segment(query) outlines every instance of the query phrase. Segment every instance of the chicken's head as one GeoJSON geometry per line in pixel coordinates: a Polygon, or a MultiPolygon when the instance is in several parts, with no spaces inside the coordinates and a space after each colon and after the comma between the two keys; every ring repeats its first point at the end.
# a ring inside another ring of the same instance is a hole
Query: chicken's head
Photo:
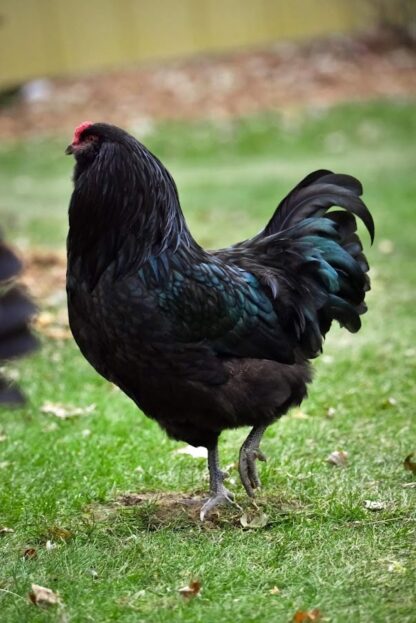
{"type": "Polygon", "coordinates": [[[90,154],[97,150],[99,139],[98,134],[94,132],[94,122],[86,121],[76,127],[73,138],[72,143],[66,148],[65,153],[69,155],[72,154],[77,158],[78,156],[90,154]]]}

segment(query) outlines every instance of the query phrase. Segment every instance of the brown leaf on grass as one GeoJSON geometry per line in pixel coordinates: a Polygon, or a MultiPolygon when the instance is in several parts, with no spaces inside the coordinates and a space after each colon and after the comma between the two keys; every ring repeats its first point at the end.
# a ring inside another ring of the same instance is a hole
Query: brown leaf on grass
{"type": "Polygon", "coordinates": [[[309,611],[304,611],[298,610],[294,615],[292,621],[294,623],[301,623],[318,622],[322,619],[320,610],[317,607],[309,611]]]}
{"type": "Polygon", "coordinates": [[[50,528],[48,532],[49,536],[57,540],[69,541],[74,535],[74,533],[70,530],[66,528],[58,526],[52,526],[52,528],[50,528]]]}
{"type": "Polygon", "coordinates": [[[45,402],[40,409],[42,413],[53,415],[61,419],[65,419],[77,416],[86,415],[90,414],[95,410],[96,406],[95,404],[91,404],[86,407],[78,407],[68,406],[58,403],[45,402]]]}
{"type": "Polygon", "coordinates": [[[330,464],[337,467],[345,467],[347,463],[348,457],[348,452],[344,451],[334,451],[327,457],[326,461],[330,464]]]}
{"type": "Polygon", "coordinates": [[[0,535],[4,534],[13,533],[14,533],[14,530],[5,526],[0,526],[0,535]]]}
{"type": "Polygon", "coordinates": [[[29,598],[32,603],[39,606],[43,605],[47,606],[54,605],[59,605],[61,602],[59,596],[50,589],[41,586],[36,584],[31,584],[31,591],[29,594],[29,598]]]}
{"type": "Polygon", "coordinates": [[[404,459],[403,464],[405,469],[412,472],[414,474],[416,474],[416,462],[411,460],[415,453],[411,453],[404,459]]]}
{"type": "Polygon", "coordinates": [[[281,592],[281,590],[276,586],[275,586],[268,592],[272,595],[279,595],[281,592]]]}
{"type": "Polygon", "coordinates": [[[60,340],[69,340],[72,334],[71,334],[70,330],[63,327],[55,326],[51,326],[42,331],[43,335],[51,339],[59,341],[60,340]]]}
{"type": "Polygon", "coordinates": [[[34,548],[27,548],[23,550],[23,558],[28,560],[31,559],[35,559],[37,556],[37,550],[34,548]]]}
{"type": "Polygon", "coordinates": [[[192,598],[196,596],[200,593],[201,589],[201,584],[199,580],[191,580],[188,586],[183,587],[179,589],[179,593],[185,598],[188,599],[192,598]]]}
{"type": "Polygon", "coordinates": [[[54,323],[55,319],[55,315],[48,311],[44,311],[40,313],[39,313],[34,323],[36,327],[40,330],[41,330],[45,327],[47,327],[54,323]]]}
{"type": "Polygon", "coordinates": [[[255,529],[264,528],[268,523],[268,516],[262,510],[258,513],[253,515],[252,514],[244,513],[240,518],[240,522],[243,528],[248,529],[255,529]]]}
{"type": "Polygon", "coordinates": [[[367,510],[374,511],[379,511],[384,510],[387,506],[386,502],[381,501],[365,500],[364,502],[364,506],[367,510]]]}

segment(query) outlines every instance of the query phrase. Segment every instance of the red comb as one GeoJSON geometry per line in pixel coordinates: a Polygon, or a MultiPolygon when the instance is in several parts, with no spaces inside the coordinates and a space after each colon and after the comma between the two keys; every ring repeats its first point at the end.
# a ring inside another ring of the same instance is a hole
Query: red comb
{"type": "Polygon", "coordinates": [[[92,125],[93,125],[93,122],[89,121],[85,121],[75,128],[72,144],[78,144],[80,140],[80,136],[86,129],[92,125]]]}

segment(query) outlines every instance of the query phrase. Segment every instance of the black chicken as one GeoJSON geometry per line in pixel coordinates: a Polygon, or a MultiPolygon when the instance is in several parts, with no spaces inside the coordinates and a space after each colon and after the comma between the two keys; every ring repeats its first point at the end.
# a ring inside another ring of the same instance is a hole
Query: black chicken
{"type": "MultiPolygon", "coordinates": [[[[20,357],[34,350],[38,344],[30,329],[30,322],[35,312],[35,307],[25,291],[15,281],[22,268],[22,264],[15,254],[4,242],[0,234],[0,362],[20,357]]],[[[0,405],[18,405],[24,403],[25,399],[18,387],[10,383],[0,374],[0,405]]]]}
{"type": "Polygon", "coordinates": [[[70,326],[82,353],[100,374],[120,387],[147,415],[157,420],[172,438],[207,448],[211,496],[201,509],[201,519],[220,502],[233,502],[233,495],[223,486],[224,475],[219,466],[217,443],[222,430],[247,425],[253,427],[239,453],[239,473],[248,496],[260,485],[254,460],[266,460],[258,445],[266,428],[304,398],[312,375],[308,360],[320,354],[323,340],[334,319],[353,333],[360,329],[360,315],[367,310],[363,300],[369,287],[368,267],[356,229],[355,215],[361,218],[374,239],[373,218],[360,198],[363,188],[357,179],[325,170],[314,171],[298,184],[280,204],[265,229],[255,237],[220,251],[206,251],[197,244],[186,225],[173,179],[160,161],[130,134],[109,124],[85,122],[77,128],[66,153],[75,155],[74,189],[69,208],[67,292],[70,326]],[[345,208],[327,213],[333,205],[345,208]]]}

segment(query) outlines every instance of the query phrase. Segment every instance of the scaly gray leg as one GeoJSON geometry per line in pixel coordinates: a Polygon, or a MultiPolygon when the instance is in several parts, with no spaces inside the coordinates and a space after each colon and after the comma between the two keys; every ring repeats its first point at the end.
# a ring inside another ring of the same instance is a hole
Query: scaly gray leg
{"type": "Polygon", "coordinates": [[[254,489],[261,487],[255,463],[256,459],[263,461],[267,460],[265,456],[260,449],[259,446],[261,439],[267,427],[268,426],[262,425],[253,428],[249,434],[241,447],[239,457],[239,472],[242,483],[247,493],[250,497],[254,497],[255,495],[254,489]]]}
{"type": "Polygon", "coordinates": [[[211,496],[203,505],[200,512],[200,517],[201,521],[204,521],[206,515],[218,505],[228,503],[240,508],[234,501],[234,494],[227,489],[226,488],[223,483],[226,474],[219,468],[218,448],[216,445],[214,449],[208,450],[208,464],[210,479],[210,488],[211,496]]]}

